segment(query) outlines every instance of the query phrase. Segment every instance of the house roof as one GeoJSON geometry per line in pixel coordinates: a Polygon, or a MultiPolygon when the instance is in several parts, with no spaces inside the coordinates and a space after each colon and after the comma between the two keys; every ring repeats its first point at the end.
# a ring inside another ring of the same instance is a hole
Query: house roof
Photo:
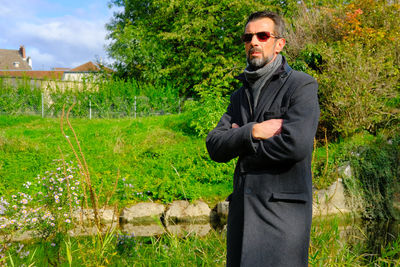
{"type": "Polygon", "coordinates": [[[46,79],[57,80],[61,80],[63,75],[64,71],[31,71],[33,70],[25,71],[11,70],[8,70],[4,71],[0,71],[0,77],[24,77],[34,79],[46,79]]]}
{"type": "Polygon", "coordinates": [[[71,68],[59,67],[55,67],[51,69],[53,70],[51,71],[69,71],[70,69],[71,68]]]}
{"type": "Polygon", "coordinates": [[[113,70],[109,68],[103,66],[90,61],[77,67],[72,69],[62,68],[55,68],[51,71],[34,71],[30,69],[26,70],[4,69],[0,69],[0,77],[24,77],[34,79],[44,79],[59,80],[63,80],[64,73],[77,73],[98,72],[104,70],[107,72],[113,72],[113,70]]]}
{"type": "Polygon", "coordinates": [[[30,70],[32,69],[30,65],[28,64],[27,60],[23,58],[21,54],[21,50],[0,49],[0,70],[30,70]]]}
{"type": "Polygon", "coordinates": [[[104,70],[107,72],[112,72],[113,70],[102,65],[89,61],[68,71],[66,72],[98,72],[104,70]]]}

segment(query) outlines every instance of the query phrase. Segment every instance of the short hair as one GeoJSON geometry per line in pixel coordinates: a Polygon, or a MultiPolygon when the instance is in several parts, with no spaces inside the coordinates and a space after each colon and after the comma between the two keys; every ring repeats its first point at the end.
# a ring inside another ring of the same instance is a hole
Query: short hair
{"type": "Polygon", "coordinates": [[[283,18],[278,14],[274,12],[268,11],[259,11],[251,14],[248,19],[246,23],[246,27],[249,22],[264,18],[268,18],[272,20],[274,23],[274,34],[278,37],[282,37],[284,36],[285,28],[285,24],[283,18]]]}

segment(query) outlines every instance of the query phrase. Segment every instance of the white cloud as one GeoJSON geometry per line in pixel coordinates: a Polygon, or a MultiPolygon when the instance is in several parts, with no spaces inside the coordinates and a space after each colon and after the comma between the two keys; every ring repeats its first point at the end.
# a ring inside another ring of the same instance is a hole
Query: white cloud
{"type": "Polygon", "coordinates": [[[8,14],[9,16],[12,12],[12,9],[6,6],[4,6],[0,5],[0,14],[2,14],[2,16],[6,15],[8,14]]]}
{"type": "Polygon", "coordinates": [[[36,40],[42,40],[43,42],[52,43],[62,42],[63,44],[67,44],[71,46],[82,47],[93,49],[101,48],[105,41],[106,31],[104,27],[105,21],[90,21],[79,19],[70,16],[66,17],[48,20],[41,23],[32,23],[24,22],[16,25],[16,31],[20,34],[36,40]]]}
{"type": "MultiPolygon", "coordinates": [[[[41,52],[38,48],[34,47],[27,49],[28,55],[29,56],[31,57],[33,66],[35,66],[35,63],[37,63],[32,60],[36,59],[40,59],[39,63],[40,62],[43,65],[49,65],[53,64],[56,60],[56,58],[52,55],[45,52],[41,52]]],[[[37,69],[41,69],[43,67],[37,66],[36,70],[37,69]]]]}
{"type": "Polygon", "coordinates": [[[53,67],[76,67],[76,63],[82,64],[88,61],[94,61],[95,57],[106,58],[106,53],[104,50],[106,34],[105,25],[109,20],[113,12],[106,9],[107,1],[102,2],[96,1],[92,4],[84,2],[74,7],[70,1],[65,1],[65,4],[51,2],[46,0],[2,0],[0,7],[0,29],[1,35],[0,44],[0,48],[11,49],[18,49],[20,45],[25,45],[27,54],[32,58],[33,65],[33,69],[50,69],[53,67]]]}
{"type": "Polygon", "coordinates": [[[11,20],[16,19],[31,19],[35,17],[35,13],[40,9],[47,8],[48,4],[41,0],[1,0],[0,7],[0,18],[7,18],[11,20]]]}

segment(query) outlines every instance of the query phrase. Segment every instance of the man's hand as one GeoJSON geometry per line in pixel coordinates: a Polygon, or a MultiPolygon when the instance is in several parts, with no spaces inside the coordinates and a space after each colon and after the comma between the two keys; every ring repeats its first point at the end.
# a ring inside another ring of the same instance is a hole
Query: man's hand
{"type": "Polygon", "coordinates": [[[231,127],[236,129],[237,128],[241,127],[238,125],[239,124],[233,123],[231,127]]]}
{"type": "MultiPolygon", "coordinates": [[[[252,134],[255,139],[264,140],[274,136],[280,134],[281,132],[283,121],[282,119],[269,119],[271,120],[267,120],[260,123],[254,124],[252,131],[252,134]]],[[[232,127],[233,129],[233,124],[232,127]]]]}

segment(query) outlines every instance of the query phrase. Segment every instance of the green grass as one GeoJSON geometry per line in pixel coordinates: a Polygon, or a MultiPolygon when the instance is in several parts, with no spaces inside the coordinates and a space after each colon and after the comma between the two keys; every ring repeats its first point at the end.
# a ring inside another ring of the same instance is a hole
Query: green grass
{"type": "MultiPolygon", "coordinates": [[[[95,119],[91,120],[79,118],[71,119],[90,169],[93,182],[98,191],[102,188],[101,196],[105,196],[107,192],[112,189],[118,173],[120,178],[117,192],[113,200],[121,203],[147,200],[151,199],[169,202],[175,199],[202,199],[214,203],[224,198],[231,192],[231,184],[235,161],[225,164],[221,164],[211,161],[206,151],[204,138],[198,138],[189,125],[188,114],[155,117],[114,119],[95,119]]],[[[0,116],[0,193],[7,194],[18,191],[23,183],[52,168],[51,164],[52,160],[61,158],[60,148],[67,159],[75,160],[72,152],[60,131],[60,120],[56,118],[42,118],[35,116],[0,116]]],[[[347,160],[349,154],[355,147],[369,145],[376,137],[366,133],[359,133],[350,138],[326,145],[322,139],[317,145],[312,166],[314,175],[312,184],[319,189],[326,188],[339,177],[337,168],[347,160]]],[[[66,131],[72,141],[73,133],[66,131]]]]}
{"type": "MultiPolygon", "coordinates": [[[[203,199],[212,203],[225,198],[231,192],[234,161],[227,164],[219,164],[210,160],[205,147],[205,140],[192,134],[187,126],[185,115],[169,115],[165,116],[132,119],[70,119],[76,132],[91,173],[92,179],[96,189],[104,197],[112,189],[119,172],[119,180],[118,189],[113,200],[121,204],[151,199],[169,202],[175,199],[203,199]]],[[[19,191],[25,181],[30,181],[36,176],[54,168],[51,161],[61,158],[60,149],[67,160],[75,160],[73,154],[61,132],[59,119],[22,116],[0,116],[0,194],[8,194],[19,191]]],[[[73,141],[73,133],[67,130],[67,124],[64,128],[69,138],[73,141]]]]}
{"type": "Polygon", "coordinates": [[[381,227],[383,222],[363,221],[354,221],[354,218],[346,217],[330,216],[332,217],[318,218],[314,219],[311,230],[311,239],[309,253],[309,265],[312,266],[372,266],[399,266],[400,262],[400,236],[398,231],[391,233],[387,228],[383,232],[381,227]]]}
{"type": "Polygon", "coordinates": [[[117,237],[122,236],[115,233],[110,233],[103,236],[94,236],[82,238],[73,238],[65,237],[56,243],[45,242],[35,243],[17,243],[10,245],[7,249],[0,252],[0,264],[4,261],[10,266],[116,266],[221,266],[225,266],[225,262],[226,254],[225,249],[226,235],[212,231],[208,235],[203,237],[191,235],[184,237],[179,237],[171,235],[166,235],[154,237],[127,237],[122,240],[117,237]]]}
{"type": "MultiPolygon", "coordinates": [[[[151,237],[138,237],[112,232],[102,236],[98,235],[82,238],[73,238],[62,236],[53,244],[49,242],[27,243],[21,249],[21,243],[13,244],[1,252],[6,257],[0,260],[0,265],[4,260],[9,266],[12,260],[15,267],[24,264],[28,266],[47,266],[51,265],[58,266],[225,266],[226,260],[226,231],[218,232],[212,230],[208,235],[204,236],[189,235],[181,237],[166,235],[151,237]]],[[[349,266],[353,267],[370,266],[400,266],[400,237],[395,238],[388,242],[383,243],[375,249],[371,249],[371,245],[375,242],[376,236],[369,234],[361,223],[352,221],[348,218],[331,217],[333,218],[320,218],[313,221],[311,233],[311,244],[309,252],[309,266],[349,266]],[[350,230],[350,234],[344,234],[350,230]]]]}

